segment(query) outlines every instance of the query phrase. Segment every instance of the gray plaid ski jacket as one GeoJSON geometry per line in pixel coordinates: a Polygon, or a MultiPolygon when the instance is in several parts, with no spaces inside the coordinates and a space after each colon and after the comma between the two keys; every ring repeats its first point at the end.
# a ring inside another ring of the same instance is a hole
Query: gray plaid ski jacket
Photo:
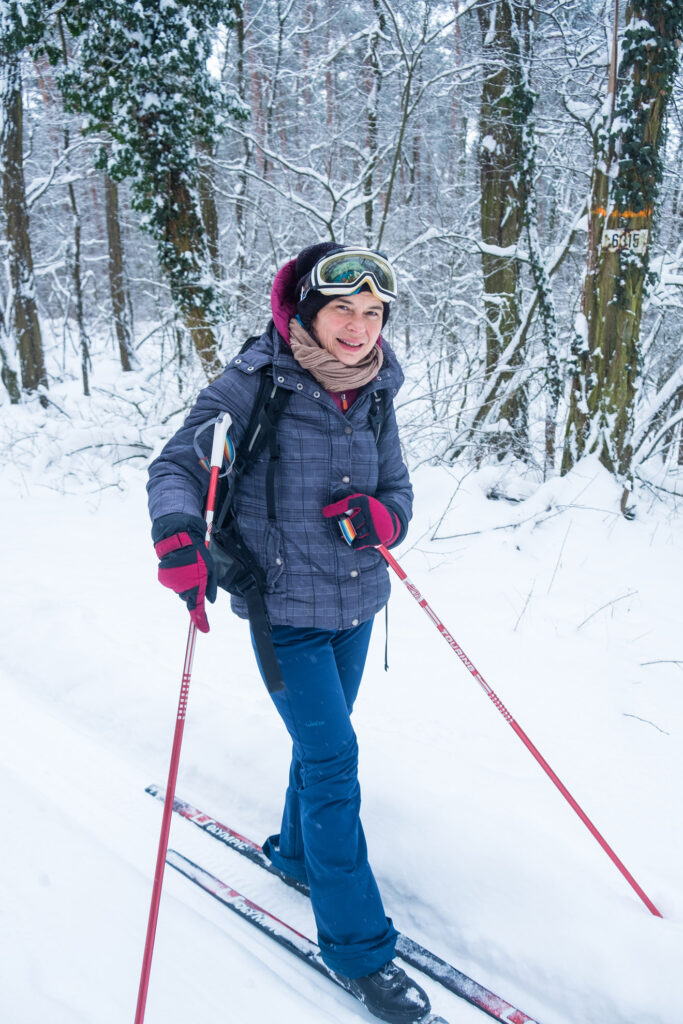
{"type": "MultiPolygon", "coordinates": [[[[231,438],[238,445],[246,429],[259,389],[261,371],[292,392],[277,427],[280,456],[275,475],[276,523],[267,521],[265,481],[269,458],[267,446],[253,469],[240,480],[233,506],[243,538],[264,571],[267,585],[265,600],[271,624],[339,630],[368,620],[387,603],[390,587],[386,563],[374,548],[354,550],[343,541],[336,521],[323,518],[321,507],[357,491],[375,496],[399,516],[403,537],[412,514],[412,489],[401,453],[393,402],[404,376],[390,347],[383,341],[384,363],[376,380],[363,387],[345,415],[330,396],[296,360],[272,323],[269,328],[244,354],[234,357],[220,377],[201,392],[185,422],[150,466],[148,488],[150,513],[153,520],[173,512],[202,517],[210,475],[200,466],[194,446],[196,428],[226,411],[232,416],[231,438]],[[376,444],[369,420],[372,391],[382,392],[385,409],[381,434],[376,444]]],[[[245,601],[232,596],[232,610],[242,618],[248,617],[245,601]]],[[[211,431],[202,434],[204,450],[210,450],[211,431]]]]}

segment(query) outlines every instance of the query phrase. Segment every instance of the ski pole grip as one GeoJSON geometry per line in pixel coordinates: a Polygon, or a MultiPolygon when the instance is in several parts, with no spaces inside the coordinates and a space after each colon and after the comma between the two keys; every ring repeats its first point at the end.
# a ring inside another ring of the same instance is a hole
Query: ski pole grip
{"type": "Polygon", "coordinates": [[[231,416],[226,411],[216,423],[214,430],[211,457],[211,467],[216,466],[220,467],[222,464],[224,449],[227,433],[232,423],[231,416]]]}
{"type": "Polygon", "coordinates": [[[210,544],[213,524],[219,475],[223,460],[228,430],[232,422],[230,414],[226,412],[215,422],[212,446],[210,477],[205,514],[206,527],[205,542],[207,549],[210,544]]]}
{"type": "Polygon", "coordinates": [[[343,514],[338,520],[341,534],[343,538],[349,546],[351,546],[356,536],[356,531],[349,517],[343,514]]]}

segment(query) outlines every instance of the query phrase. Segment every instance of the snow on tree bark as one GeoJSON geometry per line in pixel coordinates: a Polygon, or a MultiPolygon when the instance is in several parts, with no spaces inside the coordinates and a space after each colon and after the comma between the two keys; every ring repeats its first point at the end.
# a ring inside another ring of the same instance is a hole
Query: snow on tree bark
{"type": "MultiPolygon", "coordinates": [[[[23,164],[23,113],[21,83],[21,57],[15,52],[9,52],[5,46],[0,46],[3,67],[0,76],[2,123],[0,127],[0,162],[2,166],[2,191],[11,286],[13,294],[12,319],[19,354],[22,389],[29,393],[48,387],[40,325],[36,301],[32,252],[31,248],[23,164]]],[[[12,395],[13,389],[11,372],[3,359],[3,378],[12,395]]]]}
{"type": "Polygon", "coordinates": [[[640,327],[649,260],[649,241],[662,177],[661,160],[665,114],[678,68],[678,49],[683,31],[683,7],[678,0],[652,0],[628,4],[621,60],[618,71],[613,119],[608,99],[594,131],[594,152],[589,221],[588,254],[582,297],[582,331],[577,334],[574,357],[575,364],[562,467],[566,473],[584,453],[597,452],[603,464],[624,484],[622,511],[627,509],[633,454],[634,411],[640,373],[640,327]]]}
{"type": "MultiPolygon", "coordinates": [[[[508,0],[498,0],[477,6],[483,37],[484,71],[480,118],[480,206],[482,250],[481,255],[486,323],[486,370],[488,376],[496,370],[502,355],[521,327],[521,296],[520,269],[516,251],[523,225],[523,207],[520,176],[523,159],[523,137],[517,89],[519,74],[519,32],[516,7],[508,0]]],[[[509,450],[523,456],[528,447],[528,420],[527,397],[523,387],[519,385],[504,401],[498,412],[499,423],[506,422],[507,428],[487,437],[486,448],[494,447],[502,454],[509,450]]],[[[505,371],[499,377],[499,387],[504,389],[523,360],[523,351],[518,348],[505,371]]],[[[486,402],[481,411],[482,420],[490,413],[490,405],[486,402]]]]}

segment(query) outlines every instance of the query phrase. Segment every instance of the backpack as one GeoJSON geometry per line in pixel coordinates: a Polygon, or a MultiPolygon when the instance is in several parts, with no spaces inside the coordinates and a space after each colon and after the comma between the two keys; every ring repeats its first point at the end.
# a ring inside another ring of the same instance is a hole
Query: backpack
{"type": "MultiPolygon", "coordinates": [[[[284,690],[280,667],[274,649],[264,597],[266,588],[265,577],[255,557],[242,538],[232,506],[237,487],[241,478],[251,470],[267,445],[270,450],[266,478],[266,499],[268,520],[276,521],[275,483],[279,457],[277,425],[293,393],[273,382],[263,367],[256,399],[243,437],[235,452],[229,477],[221,478],[216,499],[216,512],[211,537],[211,553],[215,562],[219,586],[234,595],[242,597],[246,602],[250,625],[257,653],[269,693],[284,690]]],[[[368,417],[375,441],[379,441],[384,419],[384,403],[380,393],[376,391],[371,394],[371,405],[368,417]]],[[[238,354],[246,352],[261,336],[252,336],[245,341],[238,354]]]]}

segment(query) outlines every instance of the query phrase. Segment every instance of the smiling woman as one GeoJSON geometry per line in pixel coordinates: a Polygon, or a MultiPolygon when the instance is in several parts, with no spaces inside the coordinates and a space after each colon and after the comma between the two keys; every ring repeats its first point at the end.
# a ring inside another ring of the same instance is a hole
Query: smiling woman
{"type": "MultiPolygon", "coordinates": [[[[150,506],[161,581],[182,596],[199,628],[208,631],[205,604],[223,583],[209,548],[205,549],[201,503],[208,481],[193,450],[197,430],[227,410],[232,418],[231,438],[239,451],[264,376],[269,390],[290,392],[277,423],[275,454],[255,461],[250,472],[230,481],[239,536],[257,561],[272,644],[285,688],[269,694],[292,740],[293,753],[280,831],[266,838],[263,850],[280,873],[309,883],[322,959],[332,970],[348,979],[346,986],[379,1018],[397,1024],[415,1024],[430,1013],[426,993],[393,962],[397,933],[387,915],[370,865],[360,814],[357,741],[350,718],[364,669],[374,616],[387,602],[390,587],[385,562],[375,547],[396,544],[404,537],[412,512],[412,488],[401,455],[393,398],[404,379],[395,356],[380,334],[397,291],[391,263],[379,252],[325,243],[307,247],[278,271],[271,294],[273,321],[263,336],[233,360],[220,378],[203,391],[186,422],[150,468],[150,506]],[[349,517],[356,532],[349,542],[340,535],[339,518],[349,517]]],[[[247,619],[247,602],[233,591],[232,608],[247,619]]],[[[252,639],[260,672],[267,681],[257,640],[252,639]]]]}
{"type": "MultiPolygon", "coordinates": [[[[296,361],[324,386],[333,400],[345,414],[358,395],[358,390],[376,378],[383,364],[386,348],[380,331],[389,318],[391,303],[396,296],[396,282],[393,270],[385,257],[370,250],[348,248],[331,243],[322,243],[302,251],[291,268],[291,284],[294,300],[291,306],[291,291],[282,295],[289,300],[284,306],[273,306],[275,323],[283,336],[287,338],[296,361]]],[[[276,279],[275,290],[282,279],[289,272],[286,266],[276,279]]]]}
{"type": "Polygon", "coordinates": [[[383,304],[369,290],[352,295],[336,297],[318,312],[312,324],[312,332],[322,347],[342,363],[350,366],[358,364],[371,350],[377,342],[382,326],[383,304]]]}

